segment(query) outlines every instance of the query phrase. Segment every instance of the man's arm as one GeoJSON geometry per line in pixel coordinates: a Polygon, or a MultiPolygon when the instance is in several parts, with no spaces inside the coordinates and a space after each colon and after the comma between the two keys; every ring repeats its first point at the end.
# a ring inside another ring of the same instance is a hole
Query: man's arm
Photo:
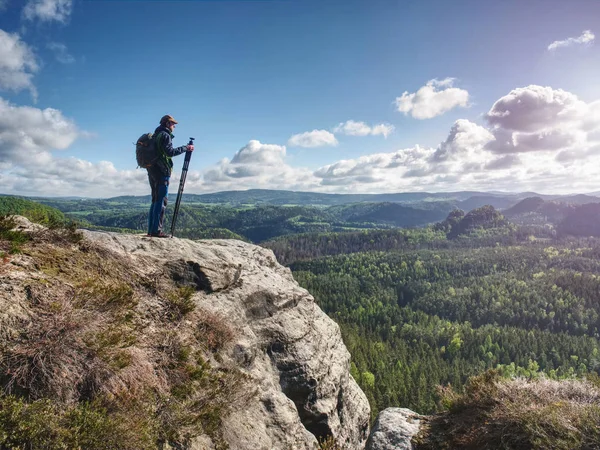
{"type": "Polygon", "coordinates": [[[159,144],[161,148],[167,156],[172,157],[176,156],[188,150],[188,146],[186,145],[178,147],[173,147],[172,142],[171,136],[166,133],[161,133],[160,140],[159,144]]]}

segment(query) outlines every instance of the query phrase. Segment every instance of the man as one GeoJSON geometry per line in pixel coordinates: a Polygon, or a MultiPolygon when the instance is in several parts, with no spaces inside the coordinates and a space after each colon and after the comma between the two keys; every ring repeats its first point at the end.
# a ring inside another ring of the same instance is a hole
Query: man
{"type": "Polygon", "coordinates": [[[163,231],[164,218],[167,202],[169,180],[172,172],[173,164],[172,157],[176,156],[186,151],[190,152],[194,150],[194,145],[187,145],[174,148],[172,144],[173,132],[175,127],[178,122],[170,115],[164,115],[160,121],[160,126],[156,128],[153,138],[153,143],[159,156],[157,162],[147,169],[149,181],[151,188],[152,202],[149,213],[148,226],[148,236],[155,237],[169,237],[163,231]]]}

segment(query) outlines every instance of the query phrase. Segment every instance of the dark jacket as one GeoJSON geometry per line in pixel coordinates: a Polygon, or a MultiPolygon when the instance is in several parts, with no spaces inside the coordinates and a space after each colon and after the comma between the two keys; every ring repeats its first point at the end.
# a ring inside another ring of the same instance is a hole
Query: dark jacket
{"type": "Polygon", "coordinates": [[[173,164],[172,157],[176,156],[186,151],[187,147],[186,145],[174,148],[172,144],[172,140],[174,136],[168,128],[163,126],[160,126],[155,129],[153,140],[159,154],[159,159],[155,165],[156,169],[160,171],[162,175],[166,177],[171,175],[173,164]]]}

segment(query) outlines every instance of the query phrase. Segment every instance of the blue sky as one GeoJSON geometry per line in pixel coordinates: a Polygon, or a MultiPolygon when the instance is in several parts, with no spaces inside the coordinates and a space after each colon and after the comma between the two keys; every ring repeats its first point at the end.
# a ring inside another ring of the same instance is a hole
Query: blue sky
{"type": "MultiPolygon", "coordinates": [[[[193,135],[197,142],[186,184],[186,192],[197,193],[234,189],[267,188],[336,192],[453,191],[471,189],[560,193],[600,191],[600,53],[595,34],[600,28],[600,1],[337,1],[222,1],[0,0],[0,193],[50,196],[75,195],[99,197],[147,194],[146,171],[136,168],[132,142],[143,132],[152,131],[163,113],[179,119],[174,143],[181,146],[193,135]]],[[[184,158],[175,159],[174,183],[184,158]]]]}

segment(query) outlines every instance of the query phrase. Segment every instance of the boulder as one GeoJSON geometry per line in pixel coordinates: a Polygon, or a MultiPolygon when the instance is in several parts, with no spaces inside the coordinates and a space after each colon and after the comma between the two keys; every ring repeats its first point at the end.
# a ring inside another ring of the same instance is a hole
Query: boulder
{"type": "Polygon", "coordinates": [[[421,422],[424,417],[406,408],[387,408],[379,413],[368,440],[365,450],[412,450],[411,438],[419,433],[421,422]]]}

